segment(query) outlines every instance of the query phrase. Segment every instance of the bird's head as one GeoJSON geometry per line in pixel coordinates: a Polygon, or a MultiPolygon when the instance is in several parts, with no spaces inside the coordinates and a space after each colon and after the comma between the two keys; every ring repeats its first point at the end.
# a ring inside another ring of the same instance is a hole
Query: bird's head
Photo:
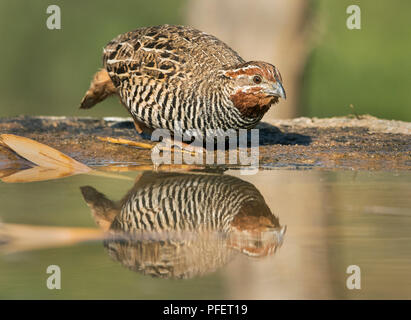
{"type": "Polygon", "coordinates": [[[240,111],[244,116],[255,117],[266,112],[274,104],[278,102],[280,98],[286,99],[286,94],[282,84],[282,79],[279,71],[275,66],[265,62],[255,61],[251,61],[222,71],[222,76],[229,80],[231,90],[230,95],[230,99],[233,103],[240,111]]]}

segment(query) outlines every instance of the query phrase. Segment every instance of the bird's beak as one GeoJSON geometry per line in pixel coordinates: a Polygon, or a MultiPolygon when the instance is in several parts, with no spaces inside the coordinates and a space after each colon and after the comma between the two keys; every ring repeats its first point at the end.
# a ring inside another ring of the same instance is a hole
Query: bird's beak
{"type": "Polygon", "coordinates": [[[286,99],[286,94],[281,82],[279,81],[277,81],[267,93],[273,96],[280,97],[284,99],[286,99]]]}

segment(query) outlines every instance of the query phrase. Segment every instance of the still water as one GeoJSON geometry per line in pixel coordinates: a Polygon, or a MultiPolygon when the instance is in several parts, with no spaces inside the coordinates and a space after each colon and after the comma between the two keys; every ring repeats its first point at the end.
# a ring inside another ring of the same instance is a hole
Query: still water
{"type": "Polygon", "coordinates": [[[241,175],[240,171],[230,170],[223,173],[196,172],[184,173],[127,172],[121,174],[129,180],[85,175],[78,175],[54,180],[26,183],[0,183],[0,218],[3,224],[0,230],[0,299],[238,299],[411,298],[411,173],[304,170],[261,170],[255,175],[241,175]],[[47,289],[47,268],[55,264],[61,269],[61,290],[47,289]],[[350,264],[360,267],[361,290],[347,289],[347,268],[350,264]]]}

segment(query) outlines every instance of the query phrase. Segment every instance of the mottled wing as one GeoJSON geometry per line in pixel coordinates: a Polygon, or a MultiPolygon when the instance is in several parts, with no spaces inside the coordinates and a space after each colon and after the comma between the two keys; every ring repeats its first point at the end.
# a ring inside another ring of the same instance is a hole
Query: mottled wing
{"type": "Polygon", "coordinates": [[[103,59],[105,67],[114,75],[116,74],[121,80],[127,72],[144,74],[161,79],[172,76],[179,72],[183,72],[183,75],[196,76],[206,75],[208,73],[225,66],[229,67],[245,61],[233,50],[224,43],[213,36],[189,27],[163,25],[139,29],[120,35],[107,44],[104,50],[104,54],[103,59]]]}

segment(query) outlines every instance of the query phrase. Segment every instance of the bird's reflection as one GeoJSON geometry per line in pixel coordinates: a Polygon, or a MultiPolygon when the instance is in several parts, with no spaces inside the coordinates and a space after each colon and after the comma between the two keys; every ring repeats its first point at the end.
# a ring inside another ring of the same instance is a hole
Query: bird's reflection
{"type": "Polygon", "coordinates": [[[111,257],[130,269],[141,273],[164,278],[189,278],[214,271],[225,264],[239,252],[252,257],[263,257],[274,253],[278,247],[282,244],[285,228],[280,226],[278,218],[271,212],[260,193],[252,184],[228,175],[164,173],[146,172],[136,182],[134,186],[121,201],[114,203],[89,185],[81,188],[83,196],[91,210],[96,223],[104,230],[108,232],[104,244],[111,257]]]}

